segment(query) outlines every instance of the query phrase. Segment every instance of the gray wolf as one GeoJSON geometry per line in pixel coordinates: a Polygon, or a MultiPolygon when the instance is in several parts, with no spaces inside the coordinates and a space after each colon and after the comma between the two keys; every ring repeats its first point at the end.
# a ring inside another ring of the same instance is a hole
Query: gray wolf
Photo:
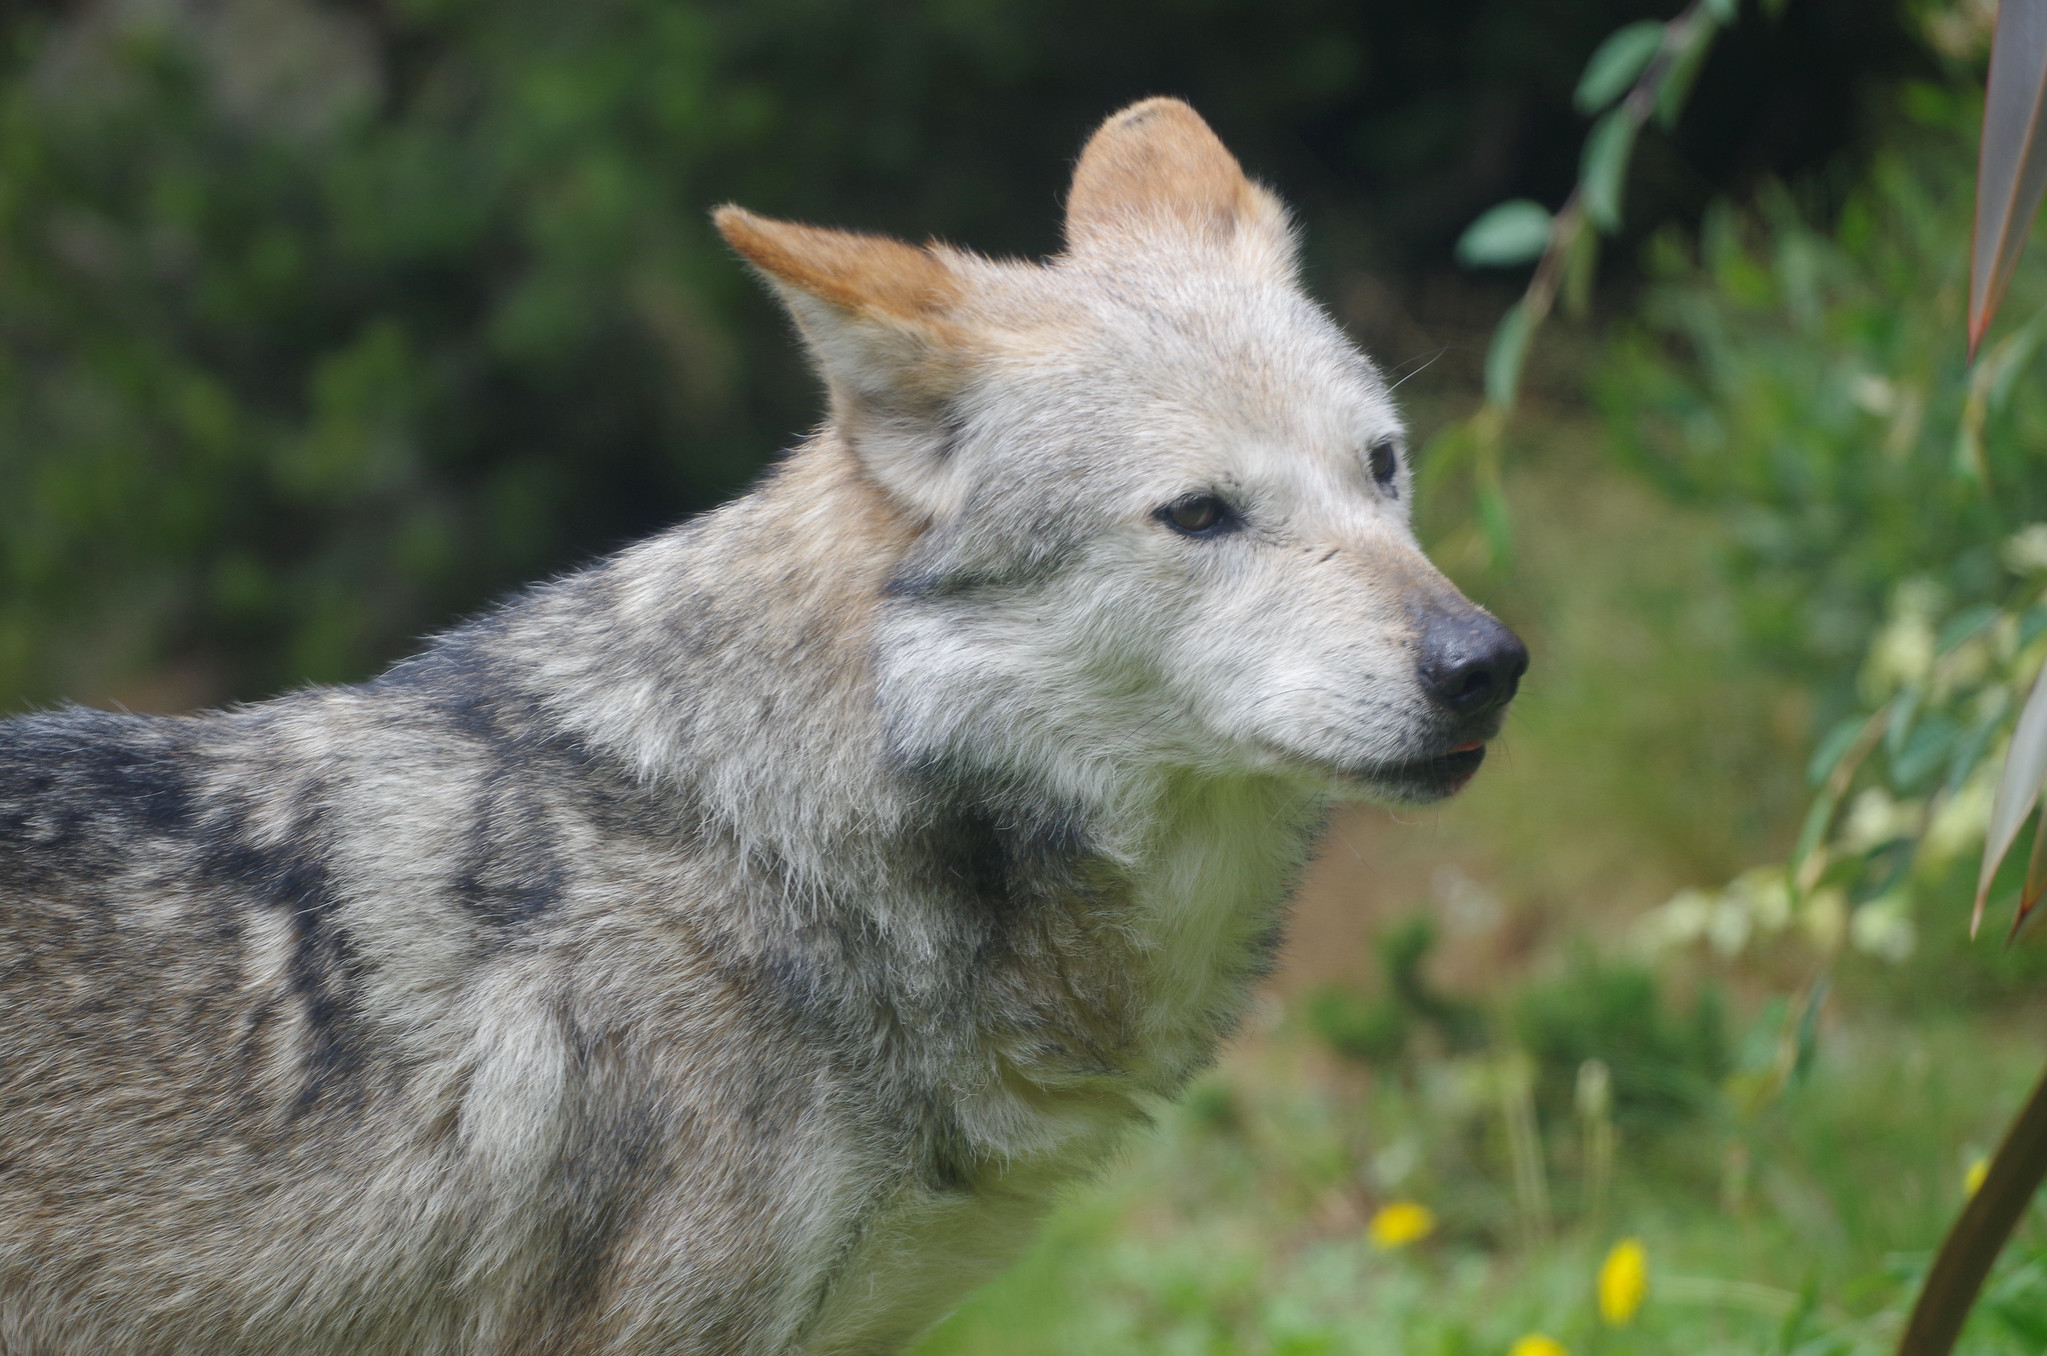
{"type": "Polygon", "coordinates": [[[513,600],[368,683],[178,719],[66,709],[0,725],[0,1349],[13,1356],[77,1353],[590,1354],[896,1352],[1019,1248],[1051,1201],[1211,1058],[1273,952],[1284,899],[1333,798],[1426,801],[1455,791],[1478,767],[1527,659],[1521,643],[1429,566],[1410,531],[1403,431],[1381,376],[1298,287],[1289,219],[1186,104],[1157,98],[1110,117],[1077,162],[1060,256],[1029,264],[719,210],[719,229],[787,305],[829,393],[824,427],[739,500],[513,600]]]}

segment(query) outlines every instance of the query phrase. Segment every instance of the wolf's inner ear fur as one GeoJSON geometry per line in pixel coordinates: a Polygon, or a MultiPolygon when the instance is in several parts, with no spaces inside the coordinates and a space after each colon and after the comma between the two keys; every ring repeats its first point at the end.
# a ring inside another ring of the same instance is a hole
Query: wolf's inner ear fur
{"type": "Polygon", "coordinates": [[[1153,98],[1136,103],[1109,117],[1089,140],[1076,167],[1068,197],[1064,231],[1069,250],[1074,254],[1170,244],[1187,238],[1232,250],[1291,277],[1295,244],[1285,208],[1274,195],[1246,177],[1236,159],[1193,108],[1174,98],[1153,98]]]}
{"type": "Polygon", "coordinates": [[[964,288],[956,266],[942,247],[919,247],[886,237],[771,220],[728,204],[715,210],[714,223],[727,242],[761,273],[791,312],[828,387],[834,420],[876,479],[905,505],[932,516],[943,512],[957,496],[950,492],[958,477],[947,461],[947,403],[964,388],[972,367],[972,345],[954,316],[964,288]]]}

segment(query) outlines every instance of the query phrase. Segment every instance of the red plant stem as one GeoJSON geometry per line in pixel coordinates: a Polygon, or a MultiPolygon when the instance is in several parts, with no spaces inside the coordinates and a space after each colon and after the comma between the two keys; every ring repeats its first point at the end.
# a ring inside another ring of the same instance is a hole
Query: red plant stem
{"type": "Polygon", "coordinates": [[[1923,1286],[1898,1349],[1898,1356],[1948,1356],[1993,1264],[2047,1174],[2047,1075],[2043,1075],[1991,1162],[1984,1182],[1969,1200],[1946,1237],[1923,1286]]]}

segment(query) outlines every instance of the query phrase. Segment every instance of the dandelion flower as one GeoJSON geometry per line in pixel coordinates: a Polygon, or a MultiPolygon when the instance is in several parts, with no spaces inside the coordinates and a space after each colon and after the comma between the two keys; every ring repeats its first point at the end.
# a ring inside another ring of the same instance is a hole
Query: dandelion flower
{"type": "Polygon", "coordinates": [[[1980,1156],[1973,1159],[1966,1168],[1964,1179],[1965,1196],[1973,1197],[1982,1186],[1988,1175],[1989,1165],[1988,1159],[1980,1156]]]}
{"type": "Polygon", "coordinates": [[[1508,1356],[1568,1356],[1568,1351],[1562,1344],[1545,1334],[1531,1333],[1519,1337],[1509,1349],[1508,1356]]]}
{"type": "Polygon", "coordinates": [[[1372,1217],[1368,1226],[1368,1233],[1372,1242],[1380,1248],[1391,1250],[1416,1242],[1434,1232],[1436,1221],[1433,1213],[1427,1206],[1411,1201],[1393,1201],[1380,1208],[1372,1217]]]}
{"type": "Polygon", "coordinates": [[[1646,1297],[1648,1282],[1646,1251],[1639,1239],[1630,1237],[1617,1243],[1608,1254],[1599,1271],[1597,1281],[1598,1308],[1603,1321],[1610,1326],[1621,1327],[1632,1321],[1646,1297]]]}

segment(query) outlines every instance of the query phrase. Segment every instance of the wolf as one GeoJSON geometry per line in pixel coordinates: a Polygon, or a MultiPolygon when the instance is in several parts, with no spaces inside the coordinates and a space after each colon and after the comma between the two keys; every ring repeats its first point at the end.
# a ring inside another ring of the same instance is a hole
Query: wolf
{"type": "Polygon", "coordinates": [[[1050,1204],[1210,1061],[1273,955],[1285,897],[1334,799],[1435,800],[1475,773],[1527,663],[1523,644],[1429,565],[1411,532],[1404,432],[1382,376],[1299,287],[1290,219],[1184,102],[1152,98],[1108,118],[1077,161],[1057,257],[1028,263],[718,210],[719,231],[785,303],[829,393],[824,425],[742,498],[507,602],[369,682],[175,719],[66,708],[0,724],[0,1342],[8,1354],[813,1355],[897,1352],[1020,1248],[1050,1204]]]}

